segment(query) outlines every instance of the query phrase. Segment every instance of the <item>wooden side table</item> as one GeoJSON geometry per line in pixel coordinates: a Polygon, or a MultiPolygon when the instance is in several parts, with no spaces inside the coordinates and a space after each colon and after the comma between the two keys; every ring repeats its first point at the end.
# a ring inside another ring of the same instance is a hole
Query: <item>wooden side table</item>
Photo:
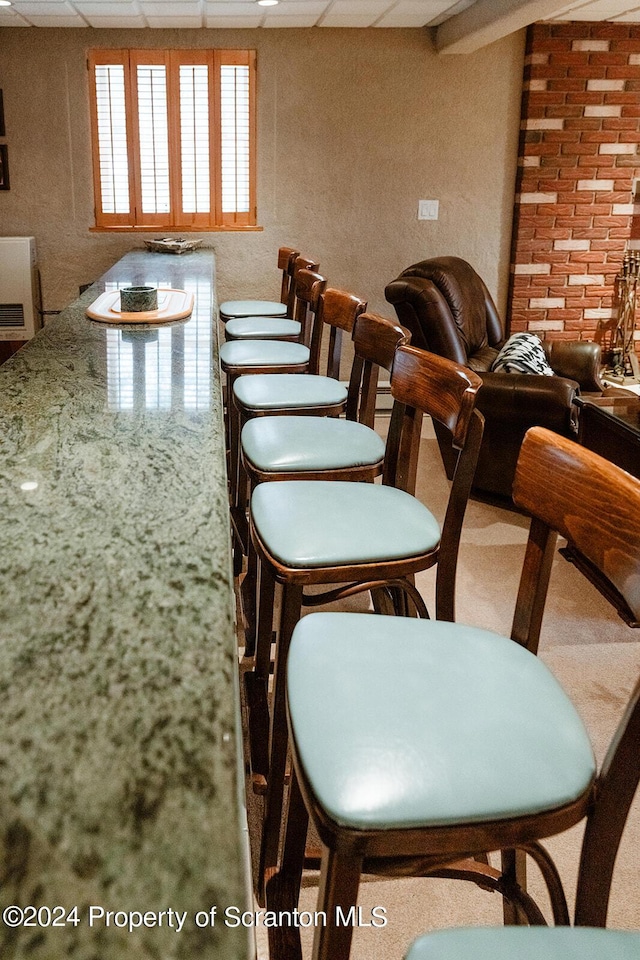
{"type": "Polygon", "coordinates": [[[580,443],[614,463],[633,475],[640,478],[640,397],[619,395],[607,396],[598,397],[577,397],[576,402],[580,409],[578,438],[580,443]]]}

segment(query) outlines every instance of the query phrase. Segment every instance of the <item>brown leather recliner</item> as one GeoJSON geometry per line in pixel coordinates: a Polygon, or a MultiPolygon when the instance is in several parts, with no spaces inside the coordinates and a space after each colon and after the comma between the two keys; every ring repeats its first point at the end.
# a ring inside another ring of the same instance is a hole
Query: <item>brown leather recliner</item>
{"type": "MultiPolygon", "coordinates": [[[[554,341],[544,344],[550,364],[557,376],[534,375],[490,372],[490,368],[506,339],[502,323],[487,287],[469,263],[456,257],[437,257],[412,265],[385,288],[386,299],[395,307],[399,321],[411,331],[413,345],[468,366],[482,376],[483,384],[478,394],[477,407],[485,416],[485,429],[474,487],[477,493],[511,499],[511,490],[517,458],[524,435],[531,426],[542,425],[570,438],[577,434],[577,411],[573,401],[578,391],[601,392],[602,385],[599,380],[600,346],[588,341],[554,341]]],[[[437,436],[447,475],[451,478],[456,458],[450,438],[443,429],[437,429],[437,436]]]]}

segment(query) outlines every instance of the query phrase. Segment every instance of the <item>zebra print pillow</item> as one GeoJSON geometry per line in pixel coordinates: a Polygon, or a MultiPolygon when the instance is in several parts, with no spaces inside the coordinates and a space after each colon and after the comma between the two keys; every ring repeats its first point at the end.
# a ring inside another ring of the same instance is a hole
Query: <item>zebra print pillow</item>
{"type": "Polygon", "coordinates": [[[534,334],[522,332],[513,335],[509,338],[492,364],[491,370],[495,372],[520,373],[553,376],[554,372],[547,360],[541,340],[534,334]]]}

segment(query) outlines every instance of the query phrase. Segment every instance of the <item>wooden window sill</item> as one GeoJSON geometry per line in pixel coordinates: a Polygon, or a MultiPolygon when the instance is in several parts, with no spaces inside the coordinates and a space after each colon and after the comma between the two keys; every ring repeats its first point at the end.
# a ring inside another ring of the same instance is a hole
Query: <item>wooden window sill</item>
{"type": "Polygon", "coordinates": [[[264,226],[254,225],[222,225],[202,227],[181,227],[115,225],[113,226],[95,226],[89,227],[89,232],[94,233],[104,232],[113,233],[142,233],[159,235],[172,234],[183,235],[195,233],[234,232],[259,232],[264,230],[264,226]]]}

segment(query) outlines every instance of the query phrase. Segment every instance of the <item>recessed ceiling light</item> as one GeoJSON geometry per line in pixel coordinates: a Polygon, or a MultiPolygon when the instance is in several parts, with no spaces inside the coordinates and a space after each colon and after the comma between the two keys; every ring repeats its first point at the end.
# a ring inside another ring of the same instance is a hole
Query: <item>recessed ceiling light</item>
{"type": "Polygon", "coordinates": [[[278,4],[280,0],[257,0],[258,5],[265,6],[274,6],[278,4]]]}
{"type": "Polygon", "coordinates": [[[12,5],[11,0],[0,0],[0,6],[8,6],[12,5]]]}

